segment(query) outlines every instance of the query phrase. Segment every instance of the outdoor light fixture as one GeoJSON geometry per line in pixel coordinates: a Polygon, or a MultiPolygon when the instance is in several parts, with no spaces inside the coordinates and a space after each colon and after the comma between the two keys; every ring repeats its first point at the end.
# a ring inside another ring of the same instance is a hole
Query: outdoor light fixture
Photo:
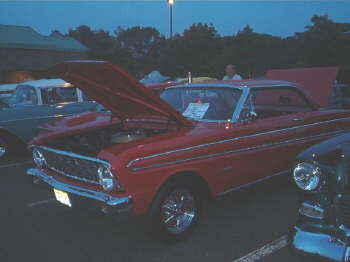
{"type": "Polygon", "coordinates": [[[169,5],[169,19],[170,35],[170,39],[172,39],[173,33],[173,23],[172,19],[173,21],[172,15],[173,17],[172,12],[172,8],[174,4],[174,0],[167,0],[167,2],[169,5]]]}

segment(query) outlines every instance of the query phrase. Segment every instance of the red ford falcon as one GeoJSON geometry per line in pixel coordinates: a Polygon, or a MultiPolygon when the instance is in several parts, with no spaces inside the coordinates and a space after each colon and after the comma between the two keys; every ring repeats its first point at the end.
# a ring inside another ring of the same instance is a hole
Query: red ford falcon
{"type": "Polygon", "coordinates": [[[111,63],[95,61],[72,61],[55,66],[54,72],[60,77],[81,89],[92,98],[105,106],[108,112],[86,113],[46,125],[43,133],[34,139],[31,146],[36,167],[27,171],[36,181],[43,181],[51,186],[58,201],[73,208],[82,206],[113,217],[119,221],[128,217],[148,214],[152,228],[164,239],[178,240],[188,235],[195,227],[200,217],[202,199],[217,196],[259,181],[289,172],[294,156],[313,144],[350,130],[350,112],[346,110],[320,110],[297,85],[290,82],[273,80],[221,81],[209,83],[183,84],[166,88],[159,97],[111,63]]]}

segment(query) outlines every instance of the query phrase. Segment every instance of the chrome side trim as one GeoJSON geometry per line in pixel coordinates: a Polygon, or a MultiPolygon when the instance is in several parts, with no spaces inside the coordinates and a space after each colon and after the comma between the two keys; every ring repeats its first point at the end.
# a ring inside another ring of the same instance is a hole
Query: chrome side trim
{"type": "Polygon", "coordinates": [[[58,114],[56,115],[45,116],[39,117],[26,118],[20,119],[16,119],[6,120],[0,121],[0,123],[5,123],[17,121],[28,120],[42,119],[45,118],[55,118],[64,117],[71,116],[74,114],[64,115],[58,114]]]}
{"type": "Polygon", "coordinates": [[[219,153],[205,155],[181,160],[166,162],[167,163],[157,164],[153,165],[139,168],[135,168],[127,167],[133,171],[138,171],[146,169],[153,168],[163,167],[165,166],[177,164],[190,161],[206,159],[207,158],[223,156],[229,154],[239,153],[242,152],[252,150],[260,149],[269,147],[276,146],[298,142],[306,140],[315,139],[325,136],[341,134],[350,131],[350,128],[349,130],[345,130],[340,132],[332,132],[319,135],[310,137],[304,137],[290,140],[286,140],[282,142],[272,143],[268,144],[264,144],[256,146],[239,149],[227,151],[219,153]]]}
{"type": "MultiPolygon", "coordinates": [[[[342,118],[330,120],[309,124],[297,126],[281,129],[264,132],[245,136],[237,137],[231,139],[227,139],[198,145],[179,149],[169,151],[151,155],[131,160],[126,167],[132,169],[132,165],[139,161],[146,160],[158,157],[172,154],[180,152],[187,151],[195,149],[202,148],[214,145],[237,141],[243,139],[251,138],[256,137],[283,132],[300,128],[315,126],[327,123],[330,123],[343,120],[350,120],[350,117],[345,117],[347,118],[342,118]]],[[[348,130],[334,131],[335,134],[339,133],[343,133],[349,131],[349,128],[348,130]]],[[[324,136],[332,134],[334,132],[330,132],[330,133],[321,134],[321,136],[324,136]]]]}
{"type": "Polygon", "coordinates": [[[53,152],[57,154],[65,155],[70,157],[83,159],[86,160],[103,164],[108,165],[108,167],[111,167],[110,163],[107,161],[96,158],[89,157],[82,155],[66,151],[64,151],[47,147],[45,146],[37,146],[35,145],[31,147],[34,147],[41,148],[45,150],[53,152]]]}
{"type": "Polygon", "coordinates": [[[222,192],[216,195],[218,197],[234,191],[239,190],[241,189],[255,184],[272,178],[275,177],[283,175],[286,175],[291,172],[291,170],[287,170],[262,178],[245,184],[235,187],[232,188],[222,192]]]}
{"type": "Polygon", "coordinates": [[[105,193],[88,189],[82,187],[70,185],[59,181],[50,176],[38,169],[32,168],[27,171],[27,175],[33,176],[45,182],[51,186],[55,188],[69,193],[87,198],[93,199],[104,203],[109,206],[116,206],[128,204],[131,204],[132,198],[131,196],[117,198],[105,193]]]}

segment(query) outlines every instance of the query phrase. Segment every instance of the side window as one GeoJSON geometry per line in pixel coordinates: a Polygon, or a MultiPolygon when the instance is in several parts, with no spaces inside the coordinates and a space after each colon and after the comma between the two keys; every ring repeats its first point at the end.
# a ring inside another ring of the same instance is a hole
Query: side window
{"type": "Polygon", "coordinates": [[[29,86],[23,86],[17,88],[14,95],[14,103],[17,105],[34,105],[38,104],[38,98],[36,92],[34,88],[29,86]]]}
{"type": "Polygon", "coordinates": [[[83,92],[82,94],[83,96],[83,101],[89,101],[90,102],[94,100],[91,98],[83,92]]]}
{"type": "Polygon", "coordinates": [[[293,88],[282,87],[280,88],[262,88],[252,89],[250,94],[249,101],[246,101],[246,107],[249,105],[251,109],[253,109],[256,114],[258,119],[262,119],[277,116],[286,115],[294,113],[312,111],[312,107],[304,97],[303,95],[293,88]]]}
{"type": "Polygon", "coordinates": [[[77,93],[75,88],[73,87],[55,87],[51,88],[45,88],[41,89],[42,96],[43,100],[43,103],[47,104],[51,104],[67,102],[76,102],[77,100],[77,93]]]}

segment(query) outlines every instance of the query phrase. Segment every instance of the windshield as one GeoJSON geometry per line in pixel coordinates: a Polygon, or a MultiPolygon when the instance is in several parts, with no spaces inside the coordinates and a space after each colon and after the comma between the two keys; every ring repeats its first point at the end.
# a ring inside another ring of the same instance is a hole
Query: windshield
{"type": "Polygon", "coordinates": [[[221,87],[183,87],[179,88],[171,88],[167,89],[161,94],[161,98],[168,103],[184,116],[187,118],[197,120],[213,120],[222,121],[220,120],[230,121],[233,115],[242,92],[241,90],[235,88],[221,87]]]}

